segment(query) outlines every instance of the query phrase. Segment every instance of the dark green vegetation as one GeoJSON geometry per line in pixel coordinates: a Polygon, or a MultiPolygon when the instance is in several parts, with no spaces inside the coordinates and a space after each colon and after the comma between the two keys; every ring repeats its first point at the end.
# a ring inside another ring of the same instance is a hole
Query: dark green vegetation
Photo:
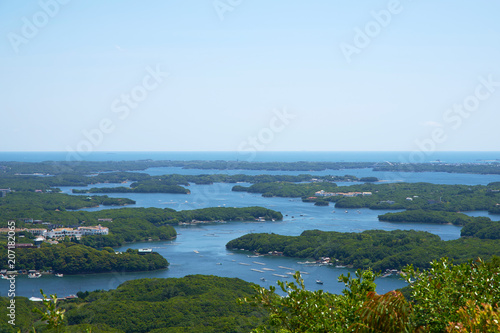
{"type": "Polygon", "coordinates": [[[252,284],[233,278],[225,278],[210,276],[195,275],[177,279],[146,279],[127,281],[114,290],[107,292],[93,292],[88,295],[84,294],[83,305],[67,310],[67,319],[69,325],[88,323],[94,324],[103,323],[126,332],[138,333],[143,332],[246,332],[262,323],[265,313],[248,305],[242,306],[237,304],[236,300],[241,297],[247,297],[253,294],[252,284]]]}
{"type": "Polygon", "coordinates": [[[0,173],[0,188],[9,188],[15,191],[30,191],[41,190],[44,192],[48,190],[58,192],[57,186],[86,186],[91,184],[104,183],[121,183],[127,181],[139,181],[151,178],[146,174],[131,172],[117,172],[97,174],[90,176],[82,174],[58,174],[53,176],[20,175],[9,173],[0,173]]]}
{"type": "Polygon", "coordinates": [[[232,191],[255,193],[262,193],[262,196],[267,197],[305,197],[314,196],[314,193],[321,190],[325,190],[326,192],[330,192],[336,191],[340,188],[334,183],[302,183],[278,182],[269,182],[267,183],[257,183],[250,186],[245,186],[237,185],[232,188],[232,191]]]}
{"type": "Polygon", "coordinates": [[[351,265],[356,268],[371,268],[375,270],[399,269],[409,264],[422,268],[429,268],[431,261],[446,256],[454,259],[460,263],[477,257],[490,258],[494,255],[500,255],[500,242],[490,239],[468,238],[446,241],[442,241],[439,236],[427,232],[410,230],[406,231],[398,230],[392,231],[370,230],[359,233],[326,232],[317,230],[304,231],[300,236],[285,236],[274,234],[247,234],[231,241],[225,246],[229,249],[243,249],[264,254],[273,251],[283,252],[285,256],[301,258],[312,258],[329,257],[344,265],[351,265]]]}
{"type": "MultiPolygon", "coordinates": [[[[14,297],[15,305],[15,309],[16,315],[15,319],[16,327],[8,323],[8,320],[12,320],[6,315],[10,312],[7,308],[10,304],[10,298],[4,297],[0,297],[0,314],[2,318],[0,321],[0,332],[17,332],[16,328],[21,329],[21,332],[26,332],[32,327],[34,322],[38,320],[40,316],[32,311],[34,307],[40,308],[41,304],[29,301],[26,297],[14,297]]],[[[2,296],[7,294],[7,292],[2,292],[2,296]]]]}
{"type": "Polygon", "coordinates": [[[291,197],[302,197],[304,201],[326,201],[335,203],[335,207],[342,208],[398,209],[417,210],[415,209],[454,212],[464,211],[485,210],[492,212],[499,212],[500,194],[500,184],[492,183],[486,186],[480,185],[473,186],[463,185],[444,185],[425,183],[415,183],[363,184],[338,187],[334,184],[318,183],[302,183],[298,184],[285,182],[274,182],[272,183],[262,183],[254,184],[248,187],[240,186],[233,187],[233,191],[244,191],[254,193],[260,193],[264,196],[291,197]],[[315,191],[324,190],[328,192],[372,192],[372,195],[351,197],[337,196],[310,198],[315,196],[315,191]]]}
{"type": "MultiPolygon", "coordinates": [[[[237,299],[254,295],[253,284],[234,278],[224,278],[212,276],[194,275],[176,279],[143,279],[127,281],[114,290],[108,291],[78,292],[79,299],[57,302],[57,309],[63,311],[64,317],[59,328],[59,332],[86,332],[85,328],[91,328],[91,332],[129,332],[133,333],[150,332],[248,332],[264,322],[267,316],[265,311],[251,306],[238,304],[237,299]]],[[[32,313],[31,307],[44,308],[38,302],[29,302],[25,297],[16,297],[17,316],[16,325],[24,332],[33,327],[39,332],[45,332],[40,315],[32,313]]],[[[0,324],[3,332],[16,332],[4,319],[0,324]]],[[[0,304],[4,309],[8,298],[0,297],[0,304]]],[[[58,315],[50,314],[47,320],[54,322],[58,315]]],[[[58,332],[57,328],[48,332],[58,332]]]]}
{"type": "MultiPolygon", "coordinates": [[[[452,224],[462,226],[469,223],[478,224],[481,222],[491,222],[490,218],[486,217],[471,217],[464,214],[460,213],[437,211],[413,210],[394,213],[388,213],[378,216],[379,221],[396,222],[404,222],[425,223],[448,224],[452,224]]],[[[500,223],[496,224],[500,225],[500,223]]]]}
{"type": "Polygon", "coordinates": [[[492,163],[458,163],[454,164],[432,163],[417,163],[413,164],[403,163],[377,164],[373,169],[374,171],[389,172],[436,172],[459,173],[484,174],[500,174],[500,162],[496,162],[492,163]]]}
{"type": "MultiPolygon", "coordinates": [[[[268,289],[258,287],[256,295],[248,299],[244,299],[244,303],[254,304],[269,311],[271,332],[340,332],[404,333],[441,332],[467,333],[474,332],[500,332],[500,314],[498,310],[500,303],[500,263],[497,256],[490,262],[477,261],[455,265],[446,258],[432,262],[430,269],[426,271],[415,271],[411,266],[405,268],[406,279],[410,284],[410,300],[405,299],[400,291],[392,291],[379,296],[375,291],[374,274],[370,271],[357,271],[355,278],[341,275],[338,280],[345,283],[346,288],[341,295],[326,294],[321,290],[312,292],[305,289],[303,281],[298,273],[294,276],[297,282],[278,283],[287,297],[281,297],[276,294],[276,289],[273,285],[268,289]]],[[[264,328],[256,332],[269,331],[264,328]]]]}
{"type": "Polygon", "coordinates": [[[482,239],[500,239],[500,222],[495,222],[481,221],[479,222],[466,224],[461,231],[461,237],[476,237],[482,239]]]}
{"type": "Polygon", "coordinates": [[[314,171],[369,168],[381,172],[437,172],[460,173],[491,174],[500,174],[500,162],[486,163],[456,163],[452,164],[438,163],[413,163],[415,164],[393,162],[389,163],[361,162],[308,162],[304,161],[296,162],[258,162],[236,161],[205,161],[201,160],[183,161],[174,161],[166,160],[162,161],[144,160],[137,161],[107,161],[103,162],[91,161],[81,161],[57,162],[51,161],[35,163],[27,162],[0,162],[0,173],[9,174],[32,174],[36,173],[53,175],[72,174],[88,174],[100,172],[113,172],[118,171],[141,170],[154,167],[177,167],[186,169],[239,170],[298,171],[314,171]]]}
{"type": "Polygon", "coordinates": [[[69,325],[89,323],[93,325],[103,323],[124,332],[138,333],[143,332],[247,332],[263,322],[266,316],[265,312],[248,305],[239,305],[236,299],[251,296],[254,292],[251,284],[236,278],[225,278],[212,276],[194,275],[176,279],[146,279],[127,281],[114,290],[106,292],[79,293],[79,297],[83,297],[83,303],[67,310],[67,321],[69,325]]]}
{"type": "Polygon", "coordinates": [[[177,167],[189,169],[244,170],[309,171],[319,171],[329,169],[334,170],[360,168],[371,168],[376,164],[372,162],[261,162],[231,161],[204,161],[200,160],[188,161],[163,161],[141,160],[139,161],[108,161],[104,162],[88,161],[80,161],[58,162],[51,161],[38,163],[24,162],[0,162],[0,173],[11,174],[32,174],[36,173],[53,175],[70,174],[88,174],[100,172],[107,172],[137,170],[143,170],[154,167],[177,167]]]}
{"type": "Polygon", "coordinates": [[[149,184],[136,184],[138,183],[131,184],[131,188],[123,187],[111,187],[97,188],[93,188],[86,190],[77,190],[73,189],[73,193],[165,193],[184,194],[188,194],[191,192],[189,190],[181,186],[177,185],[163,185],[153,182],[149,182],[149,184]]]}
{"type": "Polygon", "coordinates": [[[194,183],[200,185],[210,185],[214,183],[236,183],[240,182],[253,183],[265,183],[281,181],[292,182],[323,182],[330,183],[336,181],[358,181],[375,182],[379,180],[374,177],[359,178],[351,175],[339,176],[312,176],[307,174],[295,176],[287,175],[261,175],[253,176],[240,174],[236,175],[226,175],[222,174],[208,175],[187,175],[171,174],[173,175],[151,176],[147,179],[132,183],[129,188],[124,187],[102,188],[94,188],[82,190],[73,190],[74,193],[174,193],[187,194],[191,192],[180,185],[189,186],[189,183],[194,183]]]}
{"type": "Polygon", "coordinates": [[[254,183],[284,181],[291,182],[319,182],[350,181],[373,182],[379,181],[376,177],[367,177],[359,178],[353,175],[337,176],[313,176],[305,174],[295,176],[291,175],[259,175],[253,176],[240,174],[234,175],[221,174],[203,175],[184,175],[174,174],[158,176],[151,176],[145,173],[127,172],[111,172],[91,175],[73,174],[59,174],[52,176],[21,175],[0,173],[0,188],[9,188],[14,191],[24,191],[59,192],[59,186],[77,186],[81,187],[101,183],[121,183],[132,182],[129,187],[102,187],[79,190],[73,190],[74,193],[167,193],[190,194],[189,190],[179,185],[187,186],[191,183],[200,184],[227,183],[236,183],[241,182],[254,183]]]}
{"type": "MultiPolygon", "coordinates": [[[[286,297],[278,295],[274,286],[267,289],[237,279],[198,275],[188,276],[178,279],[146,279],[127,281],[112,291],[78,292],[78,299],[57,302],[54,295],[42,304],[29,302],[23,297],[16,297],[17,313],[20,318],[16,323],[22,332],[32,328],[39,332],[162,332],[275,332],[283,333],[300,332],[376,332],[381,333],[454,332],[500,332],[500,315],[498,308],[500,301],[500,259],[495,256],[491,262],[472,261],[456,265],[446,258],[432,262],[428,270],[420,271],[410,266],[404,268],[405,278],[409,283],[407,300],[399,291],[392,291],[382,295],[376,294],[374,281],[377,275],[370,270],[358,270],[354,277],[341,275],[338,280],[346,286],[339,296],[321,290],[307,291],[298,271],[294,276],[296,282],[278,282],[281,291],[286,297]],[[35,309],[29,313],[30,304],[35,309]]],[[[1,323],[2,332],[15,332],[14,327],[1,323]]],[[[4,309],[8,303],[7,298],[0,298],[0,304],[4,309]]]]}
{"type": "Polygon", "coordinates": [[[53,211],[60,211],[73,210],[85,208],[96,207],[100,205],[111,206],[119,206],[135,204],[135,201],[125,198],[110,198],[106,196],[75,196],[59,193],[43,193],[21,192],[13,192],[0,199],[0,217],[3,212],[24,211],[24,218],[32,212],[53,211]]]}
{"type": "MultiPolygon", "coordinates": [[[[117,247],[126,243],[153,240],[168,240],[176,237],[177,233],[172,226],[182,222],[190,223],[194,220],[207,222],[214,221],[252,221],[258,218],[282,220],[282,213],[259,207],[235,208],[219,207],[185,211],[176,211],[172,209],[146,208],[126,208],[97,211],[70,211],[66,210],[90,206],[97,202],[102,203],[108,197],[95,197],[73,196],[55,193],[12,192],[0,199],[0,227],[6,227],[9,220],[15,220],[17,228],[52,228],[58,226],[71,227],[101,225],[109,228],[109,235],[84,236],[81,240],[72,239],[75,244],[69,250],[66,243],[54,246],[43,246],[39,249],[16,249],[18,269],[53,269],[62,273],[86,273],[95,272],[148,270],[166,267],[167,260],[156,254],[147,258],[131,252],[123,255],[94,250],[106,247],[117,247]],[[37,220],[51,225],[36,224],[30,223],[37,220]],[[66,257],[61,254],[71,255],[66,257]]],[[[24,235],[22,242],[32,243],[34,237],[30,232],[24,231],[17,233],[17,237],[24,235]]],[[[6,234],[0,234],[0,247],[6,247],[7,241],[6,234]]],[[[6,256],[1,265],[2,269],[7,263],[6,256]]],[[[7,255],[7,251],[2,251],[2,258],[7,255]]],[[[123,199],[112,199],[118,202],[123,199]]]]}
{"type": "MultiPolygon", "coordinates": [[[[16,270],[24,269],[27,270],[53,270],[58,273],[71,274],[99,273],[116,272],[141,271],[147,271],[167,268],[169,264],[167,260],[157,253],[141,255],[135,250],[130,249],[125,252],[116,254],[112,249],[106,248],[100,251],[83,245],[64,242],[56,245],[44,244],[40,249],[30,249],[28,248],[16,249],[16,270]]],[[[0,256],[0,269],[8,269],[7,264],[7,251],[1,251],[0,256]]]]}

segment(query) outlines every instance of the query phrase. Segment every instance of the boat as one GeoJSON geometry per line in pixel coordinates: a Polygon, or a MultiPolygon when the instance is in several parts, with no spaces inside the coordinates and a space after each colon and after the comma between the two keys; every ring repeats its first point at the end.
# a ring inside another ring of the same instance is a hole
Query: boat
{"type": "Polygon", "coordinates": [[[58,277],[63,277],[63,274],[61,273],[56,273],[55,276],[58,277]]]}
{"type": "Polygon", "coordinates": [[[289,267],[283,266],[277,266],[280,268],[289,270],[293,270],[294,269],[289,267]]]}
{"type": "Polygon", "coordinates": [[[284,278],[288,278],[288,276],[287,275],[279,274],[272,274],[272,275],[284,278]]]}
{"type": "Polygon", "coordinates": [[[219,262],[218,264],[217,262],[217,265],[221,265],[223,264],[219,262]]]}
{"type": "Polygon", "coordinates": [[[42,275],[38,272],[34,272],[36,273],[30,273],[28,274],[28,278],[40,278],[41,276],[42,275]]]}
{"type": "Polygon", "coordinates": [[[324,282],[318,279],[316,281],[317,284],[321,284],[322,286],[323,283],[324,282]]]}
{"type": "Polygon", "coordinates": [[[262,281],[266,281],[264,277],[261,277],[260,280],[262,281]]]}

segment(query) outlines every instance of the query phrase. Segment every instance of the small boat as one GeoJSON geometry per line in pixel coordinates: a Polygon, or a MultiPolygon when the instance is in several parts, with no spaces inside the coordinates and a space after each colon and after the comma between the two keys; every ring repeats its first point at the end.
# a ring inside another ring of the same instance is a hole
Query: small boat
{"type": "Polygon", "coordinates": [[[217,265],[221,265],[223,264],[219,262],[218,264],[217,262],[217,265]]]}
{"type": "Polygon", "coordinates": [[[288,276],[287,275],[279,274],[272,274],[272,275],[284,278],[288,278],[288,276]]]}
{"type": "Polygon", "coordinates": [[[277,266],[280,268],[289,270],[293,270],[294,269],[289,267],[283,266],[277,266]]]}
{"type": "Polygon", "coordinates": [[[323,283],[324,282],[318,279],[316,281],[317,284],[321,284],[322,286],[323,283]]]}
{"type": "Polygon", "coordinates": [[[63,274],[61,273],[56,273],[55,276],[58,277],[63,277],[63,274]]]}
{"type": "Polygon", "coordinates": [[[264,277],[261,277],[260,280],[262,281],[266,281],[264,277]]]}
{"type": "Polygon", "coordinates": [[[38,272],[34,272],[36,273],[30,273],[28,274],[28,278],[40,278],[41,276],[42,275],[38,272]]]}

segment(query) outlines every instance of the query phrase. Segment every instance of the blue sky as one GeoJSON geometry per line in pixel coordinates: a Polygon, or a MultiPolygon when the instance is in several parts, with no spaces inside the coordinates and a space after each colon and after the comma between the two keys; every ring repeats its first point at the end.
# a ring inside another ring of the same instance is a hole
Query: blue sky
{"type": "Polygon", "coordinates": [[[498,151],[500,139],[500,56],[500,3],[492,1],[359,1],[229,0],[95,1],[61,0],[21,1],[0,1],[0,70],[2,137],[0,151],[230,151],[243,150],[288,151],[446,151],[451,150],[498,151]]]}

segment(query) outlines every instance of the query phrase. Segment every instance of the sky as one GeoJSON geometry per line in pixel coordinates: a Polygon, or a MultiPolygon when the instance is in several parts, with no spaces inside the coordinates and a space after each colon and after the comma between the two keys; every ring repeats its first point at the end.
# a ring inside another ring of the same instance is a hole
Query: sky
{"type": "Polygon", "coordinates": [[[404,0],[374,1],[330,0],[153,0],[149,1],[99,0],[1,0],[0,5],[0,116],[2,136],[0,151],[64,151],[73,152],[114,151],[500,151],[500,96],[500,1],[404,0]]]}

